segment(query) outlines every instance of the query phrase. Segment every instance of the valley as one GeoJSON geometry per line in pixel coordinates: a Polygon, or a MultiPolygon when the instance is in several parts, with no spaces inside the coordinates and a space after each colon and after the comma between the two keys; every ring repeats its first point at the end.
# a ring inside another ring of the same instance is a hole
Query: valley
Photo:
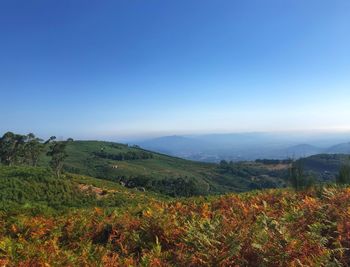
{"type": "MultiPolygon", "coordinates": [[[[199,162],[187,160],[145,150],[138,147],[109,142],[93,141],[75,141],[68,144],[66,149],[68,157],[65,159],[64,168],[67,172],[91,176],[121,183],[128,187],[141,187],[153,191],[173,196],[186,196],[206,194],[214,194],[230,192],[241,192],[255,189],[285,187],[287,182],[288,166],[286,165],[282,168],[273,169],[270,165],[252,162],[248,162],[230,163],[229,169],[220,168],[220,164],[199,162]],[[119,159],[124,155],[134,155],[134,159],[119,159]],[[101,156],[101,150],[106,154],[101,156]]],[[[39,166],[48,166],[48,157],[43,154],[39,162],[39,166]]]]}
{"type": "Polygon", "coordinates": [[[221,160],[234,161],[253,161],[257,159],[295,159],[320,154],[350,154],[349,134],[345,133],[320,134],[306,134],[260,133],[256,133],[215,134],[210,135],[168,136],[160,137],[142,141],[130,140],[130,143],[134,143],[147,149],[191,160],[219,163],[221,160]]]}
{"type": "Polygon", "coordinates": [[[349,219],[350,191],[346,184],[340,185],[335,184],[339,169],[350,160],[348,155],[318,155],[300,159],[296,161],[263,159],[254,161],[207,163],[187,160],[119,143],[96,141],[57,141],[53,137],[43,144],[32,135],[24,136],[7,133],[1,143],[3,163],[0,167],[0,264],[4,266],[45,266],[49,265],[76,266],[175,266],[281,266],[300,263],[304,265],[346,264],[350,258],[346,248],[350,243],[347,225],[349,219]],[[293,188],[290,174],[294,166],[303,166],[303,175],[300,180],[314,174],[318,181],[310,186],[293,188]],[[57,166],[62,167],[61,173],[56,171],[57,166]],[[57,159],[62,160],[62,165],[56,164],[57,159]]]}

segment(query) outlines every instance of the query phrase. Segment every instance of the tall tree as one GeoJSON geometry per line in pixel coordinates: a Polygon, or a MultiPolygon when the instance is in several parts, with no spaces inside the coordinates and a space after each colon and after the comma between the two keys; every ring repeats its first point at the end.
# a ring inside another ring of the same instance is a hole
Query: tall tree
{"type": "Polygon", "coordinates": [[[15,134],[12,132],[6,132],[0,139],[0,159],[1,163],[5,164],[10,166],[16,163],[20,163],[23,161],[24,147],[25,142],[26,138],[24,135],[15,134]]]}
{"type": "Polygon", "coordinates": [[[42,142],[43,140],[39,138],[35,137],[36,136],[32,133],[30,133],[25,137],[27,137],[26,139],[25,150],[26,162],[33,166],[36,166],[38,162],[41,152],[43,151],[44,145],[42,142]]]}
{"type": "Polygon", "coordinates": [[[350,184],[350,165],[346,164],[342,165],[339,171],[339,173],[336,178],[336,183],[341,185],[350,184]]]}
{"type": "Polygon", "coordinates": [[[292,163],[292,165],[290,169],[289,181],[292,187],[297,191],[302,189],[306,189],[310,188],[314,186],[316,182],[316,178],[314,173],[308,172],[304,173],[304,168],[303,159],[300,159],[292,163]]]}
{"type": "Polygon", "coordinates": [[[296,191],[301,189],[302,185],[302,181],[304,174],[304,169],[301,160],[298,160],[293,163],[292,164],[290,171],[290,173],[289,180],[292,186],[296,191]]]}
{"type": "Polygon", "coordinates": [[[71,138],[66,141],[56,141],[56,137],[52,137],[45,143],[51,143],[49,150],[46,154],[51,157],[50,164],[51,167],[55,173],[58,178],[61,176],[62,168],[63,168],[64,160],[67,156],[66,150],[67,143],[71,141],[71,138]]]}

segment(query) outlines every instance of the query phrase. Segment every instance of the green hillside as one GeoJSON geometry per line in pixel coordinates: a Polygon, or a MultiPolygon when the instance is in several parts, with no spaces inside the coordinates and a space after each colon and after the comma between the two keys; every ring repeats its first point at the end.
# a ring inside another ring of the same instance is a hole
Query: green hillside
{"type": "MultiPolygon", "coordinates": [[[[0,266],[7,266],[312,266],[347,266],[350,257],[349,249],[350,189],[342,186],[317,186],[298,191],[287,189],[253,191],[248,193],[186,198],[171,198],[150,191],[156,191],[177,196],[218,192],[228,190],[251,190],[256,188],[281,187],[285,185],[290,165],[289,161],[271,161],[263,160],[252,162],[209,164],[188,161],[114,143],[79,141],[67,143],[68,156],[65,160],[65,172],[57,177],[53,169],[47,168],[48,158],[43,155],[40,161],[41,167],[30,167],[24,164],[15,166],[0,166],[0,266]],[[199,191],[197,185],[208,185],[208,191],[199,191]],[[95,179],[87,174],[101,177],[95,179]]],[[[328,162],[339,162],[338,158],[329,158],[328,162]]]]}
{"type": "MultiPolygon", "coordinates": [[[[186,160],[148,151],[135,147],[110,142],[92,141],[75,141],[67,144],[66,150],[68,154],[64,167],[67,172],[91,176],[110,180],[125,184],[128,187],[139,187],[173,196],[187,196],[201,194],[208,194],[228,192],[239,192],[261,188],[270,188],[281,187],[285,185],[286,170],[273,170],[266,168],[263,164],[251,163],[233,163],[229,169],[223,169],[217,164],[203,163],[186,160]]],[[[41,160],[41,165],[47,166],[48,158],[43,156],[41,160]]]]}
{"type": "Polygon", "coordinates": [[[296,192],[288,189],[256,191],[242,194],[229,194],[220,196],[184,198],[170,201],[156,201],[143,202],[131,208],[128,204],[116,209],[96,208],[70,209],[62,213],[45,214],[40,213],[32,214],[17,212],[0,212],[0,266],[120,266],[124,267],[135,266],[267,266],[349,266],[349,255],[350,188],[324,187],[305,191],[296,192]]]}
{"type": "Polygon", "coordinates": [[[305,172],[313,174],[319,181],[326,182],[334,182],[336,177],[337,176],[342,165],[350,163],[350,156],[343,154],[320,154],[301,159],[300,160],[305,171],[305,172]]]}
{"type": "Polygon", "coordinates": [[[63,211],[69,208],[110,207],[122,207],[136,205],[140,203],[147,203],[156,197],[158,199],[164,199],[164,197],[145,192],[140,192],[135,189],[128,189],[121,186],[117,183],[85,176],[72,174],[67,174],[58,179],[53,174],[50,169],[35,167],[10,167],[0,166],[0,210],[16,210],[37,212],[38,211],[59,210],[63,211]]]}

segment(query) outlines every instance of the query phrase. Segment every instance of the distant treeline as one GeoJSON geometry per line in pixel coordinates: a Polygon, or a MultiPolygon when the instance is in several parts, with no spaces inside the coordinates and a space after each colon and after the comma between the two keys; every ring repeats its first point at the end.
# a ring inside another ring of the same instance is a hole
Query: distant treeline
{"type": "MultiPolygon", "coordinates": [[[[228,162],[225,160],[221,160],[218,166],[218,171],[222,174],[228,173],[239,177],[247,177],[251,175],[252,170],[244,167],[244,166],[238,163],[236,163],[232,161],[228,162]]],[[[256,175],[258,175],[258,173],[253,174],[256,175]]]]}
{"type": "Polygon", "coordinates": [[[243,162],[229,162],[222,160],[217,167],[218,172],[222,174],[227,174],[232,175],[238,178],[242,178],[243,177],[252,180],[248,188],[252,190],[256,189],[269,188],[274,188],[281,187],[281,179],[286,181],[288,178],[288,170],[271,170],[267,168],[262,168],[257,165],[248,165],[243,162]]]}
{"type": "Polygon", "coordinates": [[[279,160],[271,159],[259,159],[255,160],[256,163],[260,163],[268,165],[285,164],[290,164],[294,161],[290,159],[279,160]]]}
{"type": "Polygon", "coordinates": [[[141,150],[139,151],[130,151],[123,153],[110,153],[103,151],[97,152],[93,152],[94,155],[101,158],[119,161],[128,160],[150,159],[153,158],[153,154],[141,150]]]}

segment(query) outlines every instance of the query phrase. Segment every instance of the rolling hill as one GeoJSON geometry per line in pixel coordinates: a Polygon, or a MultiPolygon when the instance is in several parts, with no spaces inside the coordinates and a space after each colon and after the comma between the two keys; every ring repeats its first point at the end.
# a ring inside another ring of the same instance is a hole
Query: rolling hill
{"type": "Polygon", "coordinates": [[[322,153],[323,149],[318,147],[307,144],[301,144],[297,145],[289,147],[280,154],[285,153],[283,154],[288,155],[292,158],[299,157],[306,157],[317,154],[322,153]]]}
{"type": "Polygon", "coordinates": [[[258,133],[215,134],[184,136],[167,136],[141,141],[137,141],[131,142],[139,145],[144,148],[163,153],[191,160],[210,162],[220,162],[220,160],[249,161],[259,159],[273,159],[300,158],[322,153],[333,154],[343,153],[342,154],[350,153],[350,146],[348,142],[349,138],[349,134],[312,134],[314,135],[286,133],[282,134],[274,133],[258,133]]]}
{"type": "MultiPolygon", "coordinates": [[[[273,160],[250,162],[210,164],[189,161],[115,143],[92,141],[73,141],[67,147],[68,157],[65,164],[66,173],[58,179],[48,167],[48,157],[42,156],[40,163],[41,167],[15,166],[0,166],[0,265],[7,266],[299,266],[347,266],[350,258],[349,248],[350,188],[330,185],[299,191],[288,189],[275,189],[217,196],[195,196],[184,198],[172,198],[151,192],[151,190],[173,195],[176,191],[167,192],[177,184],[165,184],[158,181],[173,181],[173,177],[183,177],[185,182],[194,181],[193,187],[205,182],[219,190],[253,189],[284,186],[285,176],[289,166],[288,162],[273,160]],[[130,181],[136,182],[139,177],[145,177],[146,192],[137,184],[126,186],[130,181]],[[89,177],[86,173],[97,174],[100,178],[89,177]]],[[[305,168],[321,173],[326,170],[336,172],[340,165],[348,160],[348,155],[319,155],[302,159],[305,168]]],[[[209,187],[209,191],[196,193],[217,193],[209,187]]]]}
{"type": "Polygon", "coordinates": [[[334,182],[337,175],[341,166],[345,164],[350,164],[350,155],[342,154],[320,154],[314,155],[309,157],[300,159],[300,160],[305,171],[314,175],[315,175],[318,180],[328,182],[334,182]]]}
{"type": "Polygon", "coordinates": [[[342,143],[331,147],[327,149],[327,153],[334,154],[350,154],[350,142],[348,143],[342,143]]]}
{"type": "Polygon", "coordinates": [[[180,136],[166,136],[157,138],[150,140],[144,141],[137,144],[143,148],[171,155],[181,155],[185,157],[187,154],[191,153],[195,154],[200,152],[205,147],[210,146],[210,143],[192,138],[188,137],[180,136]]]}
{"type": "Polygon", "coordinates": [[[140,203],[147,203],[155,198],[160,199],[165,199],[165,197],[148,192],[141,192],[135,189],[128,189],[114,182],[81,175],[67,174],[59,179],[55,177],[50,169],[37,167],[16,166],[14,167],[0,166],[0,210],[10,210],[16,212],[34,212],[63,211],[70,209],[98,207],[102,207],[106,208],[111,207],[115,208],[136,205],[140,203]]]}
{"type": "Polygon", "coordinates": [[[172,201],[160,201],[155,199],[148,202],[142,202],[131,207],[126,203],[119,208],[111,209],[99,207],[72,209],[61,212],[44,213],[40,212],[31,213],[14,210],[0,212],[0,266],[166,266],[325,266],[348,266],[350,257],[349,249],[350,188],[325,187],[301,192],[295,192],[287,189],[271,190],[238,194],[229,194],[222,196],[185,198],[172,201]]]}
{"type": "MultiPolygon", "coordinates": [[[[230,171],[221,170],[218,164],[191,161],[145,150],[137,147],[131,147],[127,145],[109,142],[93,141],[75,141],[68,144],[67,149],[68,156],[64,167],[67,172],[78,174],[86,175],[118,182],[128,187],[139,187],[173,196],[185,196],[203,194],[212,194],[228,192],[241,192],[259,188],[272,188],[285,186],[286,170],[271,170],[270,166],[267,167],[262,164],[252,163],[234,163],[231,167],[230,171]]],[[[42,156],[40,163],[41,166],[48,166],[48,157],[42,156]]]]}

